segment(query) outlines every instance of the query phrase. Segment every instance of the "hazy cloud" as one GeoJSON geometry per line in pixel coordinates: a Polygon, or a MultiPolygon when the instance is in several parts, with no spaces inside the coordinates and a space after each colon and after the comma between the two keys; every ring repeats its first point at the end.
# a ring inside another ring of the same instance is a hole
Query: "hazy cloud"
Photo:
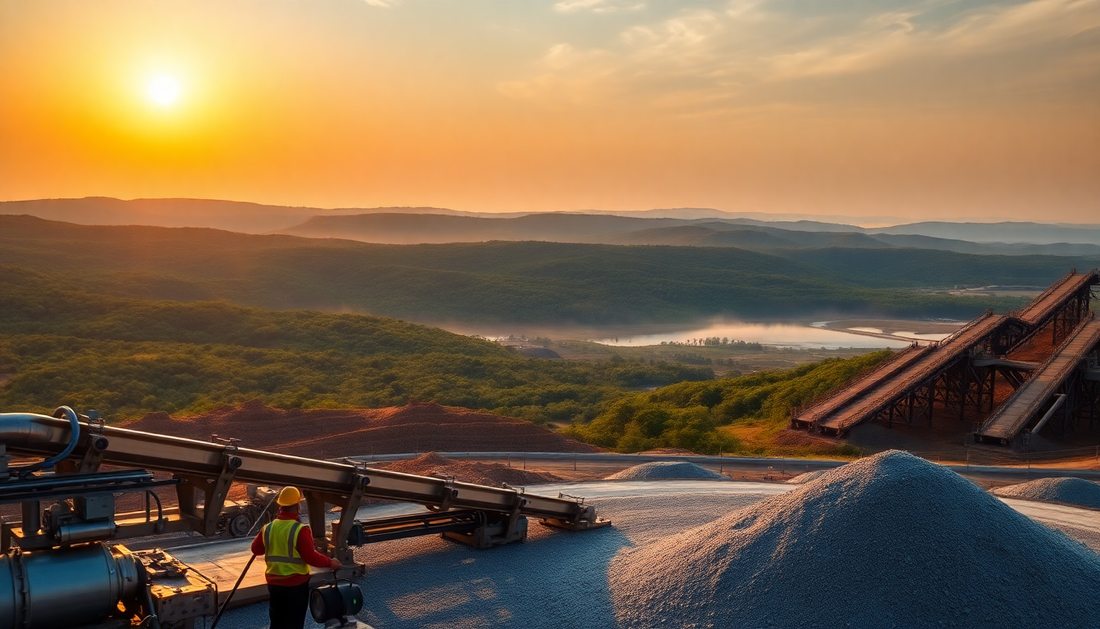
{"type": "Polygon", "coordinates": [[[626,0],[560,0],[553,5],[556,11],[564,13],[571,13],[585,11],[600,13],[612,13],[624,11],[632,11],[641,9],[645,7],[645,3],[626,0]]]}
{"type": "MultiPolygon", "coordinates": [[[[1026,2],[915,0],[890,4],[890,10],[868,13],[863,3],[836,2],[805,5],[773,0],[736,0],[723,4],[695,2],[658,19],[640,13],[621,17],[618,32],[602,46],[585,49],[567,43],[557,44],[532,66],[531,76],[501,85],[504,94],[589,102],[604,96],[647,97],[643,101],[662,108],[736,110],[753,105],[798,106],[799,99],[830,91],[825,81],[845,80],[845,89],[857,91],[865,103],[920,84],[928,98],[952,99],[958,90],[968,90],[967,77],[980,72],[987,92],[1040,81],[1076,90],[1083,77],[1100,75],[1100,0],[1033,0],[1026,2]],[[594,89],[590,94],[569,93],[581,89],[594,89]]],[[[554,6],[561,11],[592,10],[613,4],[602,0],[563,0],[554,6]]]]}

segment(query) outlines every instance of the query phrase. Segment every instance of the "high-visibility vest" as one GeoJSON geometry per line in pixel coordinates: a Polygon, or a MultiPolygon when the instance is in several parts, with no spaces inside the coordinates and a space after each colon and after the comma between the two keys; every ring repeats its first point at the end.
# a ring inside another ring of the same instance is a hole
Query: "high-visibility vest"
{"type": "Polygon", "coordinates": [[[265,548],[266,574],[278,576],[287,576],[297,574],[309,574],[309,568],[296,549],[297,536],[304,525],[296,520],[276,519],[264,527],[263,531],[265,548]]]}

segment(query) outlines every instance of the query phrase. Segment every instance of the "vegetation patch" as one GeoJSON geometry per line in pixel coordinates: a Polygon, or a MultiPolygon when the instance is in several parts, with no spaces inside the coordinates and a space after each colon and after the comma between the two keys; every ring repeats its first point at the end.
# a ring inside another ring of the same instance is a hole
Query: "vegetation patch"
{"type": "Polygon", "coordinates": [[[795,443],[780,436],[789,422],[791,410],[833,390],[860,373],[872,368],[891,354],[885,350],[846,360],[832,359],[787,370],[777,370],[705,382],[681,382],[652,391],[624,397],[612,403],[592,421],[586,424],[575,423],[564,431],[571,437],[621,452],[638,452],[662,447],[683,448],[694,452],[711,454],[728,453],[763,455],[858,454],[858,449],[831,441],[814,439],[812,443],[795,443]]]}
{"type": "Polygon", "coordinates": [[[388,407],[418,400],[497,413],[541,423],[581,421],[595,417],[606,404],[638,388],[714,378],[712,369],[667,362],[581,362],[527,358],[498,344],[387,318],[311,311],[269,311],[217,302],[150,301],[89,294],[44,275],[27,272],[7,274],[0,288],[0,373],[11,375],[0,389],[0,408],[47,412],[62,403],[81,409],[94,408],[115,419],[140,416],[151,411],[192,414],[255,399],[277,408],[388,407]]]}

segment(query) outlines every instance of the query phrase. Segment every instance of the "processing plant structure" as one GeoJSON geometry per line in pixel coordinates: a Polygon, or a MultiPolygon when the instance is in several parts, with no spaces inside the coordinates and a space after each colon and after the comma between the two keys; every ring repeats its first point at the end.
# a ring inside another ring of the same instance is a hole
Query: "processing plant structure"
{"type": "Polygon", "coordinates": [[[355,563],[352,548],[378,541],[435,534],[482,549],[525,539],[529,516],[548,526],[577,531],[609,526],[583,498],[534,496],[515,488],[486,486],[375,469],[355,464],[323,461],[242,448],[234,442],[210,443],[106,426],[91,412],[85,417],[63,405],[50,416],[30,413],[0,413],[0,505],[20,505],[18,522],[11,517],[0,522],[0,629],[107,629],[136,626],[170,629],[190,629],[215,613],[226,592],[219,592],[215,582],[161,549],[131,550],[122,542],[184,532],[213,536],[224,523],[223,507],[233,482],[278,486],[293,485],[302,489],[309,522],[324,523],[330,510],[338,513],[334,522],[312,526],[318,550],[344,563],[340,578],[362,575],[363,567],[355,563]],[[425,505],[428,513],[364,521],[354,517],[363,499],[380,499],[425,505]],[[136,512],[119,512],[115,498],[135,493],[146,507],[136,512]],[[163,506],[156,490],[174,487],[177,506],[163,506]]]}
{"type": "Polygon", "coordinates": [[[844,387],[793,412],[790,426],[841,437],[858,424],[873,421],[892,427],[896,423],[916,426],[926,421],[930,428],[937,409],[962,421],[971,412],[983,418],[973,429],[973,441],[1008,447],[1021,438],[1038,432],[1054,418],[1062,436],[1084,421],[1090,431],[1100,424],[1100,368],[1096,362],[1100,345],[1100,321],[1090,308],[1093,287],[1100,284],[1100,271],[1078,272],[1074,269],[1021,309],[999,316],[988,310],[944,340],[924,345],[915,343],[844,387]],[[1005,355],[1047,333],[1053,350],[1044,363],[1012,360],[1005,355]],[[1010,385],[1014,393],[1000,402],[994,400],[998,379],[1010,385]]]}

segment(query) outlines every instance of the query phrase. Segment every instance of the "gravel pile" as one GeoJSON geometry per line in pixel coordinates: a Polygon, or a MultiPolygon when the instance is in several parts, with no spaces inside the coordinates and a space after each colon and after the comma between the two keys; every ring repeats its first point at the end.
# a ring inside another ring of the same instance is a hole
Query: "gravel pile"
{"type": "Polygon", "coordinates": [[[1100,589],[1100,557],[1085,546],[1024,516],[955,473],[908,454],[893,450],[845,465],[795,489],[689,531],[621,553],[609,567],[609,586],[618,624],[623,627],[814,627],[829,628],[950,627],[987,628],[1026,627],[1097,628],[1100,619],[1094,596],[1100,589]]]}
{"type": "Polygon", "coordinates": [[[1028,500],[1064,503],[1083,507],[1100,508],[1100,485],[1080,478],[1046,478],[1025,483],[998,488],[992,491],[998,496],[1028,500]]]}
{"type": "Polygon", "coordinates": [[[715,479],[730,480],[727,476],[712,471],[690,462],[661,461],[663,462],[653,462],[637,465],[607,477],[608,480],[647,480],[670,479],[715,479]]]}
{"type": "Polygon", "coordinates": [[[815,471],[807,472],[784,481],[789,484],[801,485],[812,481],[816,479],[826,472],[826,470],[817,470],[815,471]]]}

